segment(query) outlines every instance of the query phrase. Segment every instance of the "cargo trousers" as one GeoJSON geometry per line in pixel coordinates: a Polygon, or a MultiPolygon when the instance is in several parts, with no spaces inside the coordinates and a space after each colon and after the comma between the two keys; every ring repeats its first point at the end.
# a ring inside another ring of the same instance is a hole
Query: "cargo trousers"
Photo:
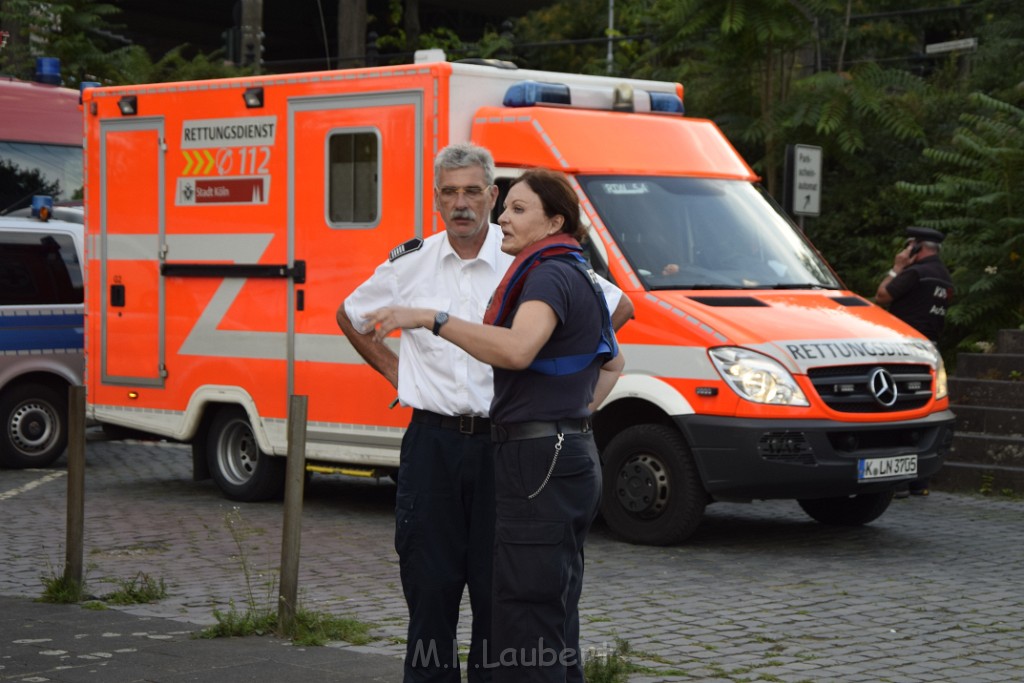
{"type": "Polygon", "coordinates": [[[592,433],[564,434],[555,459],[558,436],[499,442],[495,453],[496,529],[493,583],[494,596],[492,638],[485,651],[485,666],[494,668],[494,683],[563,682],[583,683],[582,658],[579,642],[579,601],[582,589],[584,564],[583,549],[588,531],[598,511],[601,492],[601,470],[592,433]]]}

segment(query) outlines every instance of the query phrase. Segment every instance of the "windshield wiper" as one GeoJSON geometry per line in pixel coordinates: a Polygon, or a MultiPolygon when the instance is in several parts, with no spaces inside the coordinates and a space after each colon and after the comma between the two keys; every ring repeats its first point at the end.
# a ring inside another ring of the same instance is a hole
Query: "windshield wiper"
{"type": "Polygon", "coordinates": [[[781,290],[817,289],[828,290],[839,290],[837,286],[824,285],[820,283],[779,283],[766,288],[781,290]]]}
{"type": "Polygon", "coordinates": [[[654,291],[667,290],[734,290],[757,289],[761,287],[747,287],[739,285],[715,284],[673,284],[667,285],[650,286],[650,290],[654,291]]]}

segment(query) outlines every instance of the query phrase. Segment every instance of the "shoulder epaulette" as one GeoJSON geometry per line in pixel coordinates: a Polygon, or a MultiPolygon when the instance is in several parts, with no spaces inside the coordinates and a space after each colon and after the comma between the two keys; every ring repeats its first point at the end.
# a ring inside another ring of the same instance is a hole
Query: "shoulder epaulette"
{"type": "Polygon", "coordinates": [[[394,261],[398,258],[409,253],[419,250],[423,244],[423,240],[420,238],[413,238],[395,247],[389,254],[389,261],[394,261]]]}

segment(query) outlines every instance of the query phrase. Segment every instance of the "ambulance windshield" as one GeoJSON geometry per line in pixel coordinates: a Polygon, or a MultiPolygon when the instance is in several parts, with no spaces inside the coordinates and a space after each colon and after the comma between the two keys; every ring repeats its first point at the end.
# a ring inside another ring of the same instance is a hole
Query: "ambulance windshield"
{"type": "Polygon", "coordinates": [[[607,229],[647,289],[706,289],[841,288],[838,280],[795,226],[784,217],[767,195],[749,182],[720,179],[638,176],[582,176],[577,178],[607,229]]]}

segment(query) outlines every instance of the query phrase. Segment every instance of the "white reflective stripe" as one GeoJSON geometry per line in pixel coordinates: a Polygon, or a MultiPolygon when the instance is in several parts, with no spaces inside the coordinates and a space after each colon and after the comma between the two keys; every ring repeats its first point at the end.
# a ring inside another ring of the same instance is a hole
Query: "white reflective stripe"
{"type": "Polygon", "coordinates": [[[235,263],[258,263],[274,237],[274,233],[233,233],[231,234],[208,234],[194,235],[174,234],[166,236],[168,250],[166,258],[172,261],[231,261],[235,263]]]}
{"type": "Polygon", "coordinates": [[[679,379],[720,380],[720,376],[711,364],[705,348],[696,346],[645,345],[642,344],[619,344],[624,357],[626,374],[648,375],[656,377],[679,379]]]}
{"type": "Polygon", "coordinates": [[[691,314],[683,310],[656,296],[655,294],[649,292],[645,294],[645,299],[654,302],[661,308],[679,317],[689,324],[695,327],[705,334],[713,337],[715,342],[719,344],[725,344],[729,341],[727,337],[691,314]]]}
{"type": "Polygon", "coordinates": [[[626,374],[620,378],[602,406],[607,406],[620,399],[630,399],[641,400],[652,404],[671,416],[695,414],[694,410],[678,390],[668,384],[660,378],[650,376],[631,374],[626,374]]]}
{"type": "Polygon", "coordinates": [[[133,260],[154,261],[158,259],[159,253],[159,239],[157,234],[133,235],[114,234],[108,235],[105,241],[106,247],[106,259],[111,260],[133,260]]]}
{"type": "MultiPolygon", "coordinates": [[[[168,249],[166,259],[174,261],[224,261],[236,263],[257,263],[274,237],[272,233],[204,234],[170,235],[165,238],[168,249]]],[[[111,260],[157,260],[159,256],[159,236],[155,234],[108,234],[106,238],[107,258],[111,260]]]]}
{"type": "MultiPolygon", "coordinates": [[[[340,332],[336,335],[325,335],[301,334],[296,336],[295,354],[296,360],[340,364],[361,364],[365,362],[352,345],[340,332]]],[[[399,352],[399,339],[390,337],[383,342],[395,353],[399,352]]]]}

